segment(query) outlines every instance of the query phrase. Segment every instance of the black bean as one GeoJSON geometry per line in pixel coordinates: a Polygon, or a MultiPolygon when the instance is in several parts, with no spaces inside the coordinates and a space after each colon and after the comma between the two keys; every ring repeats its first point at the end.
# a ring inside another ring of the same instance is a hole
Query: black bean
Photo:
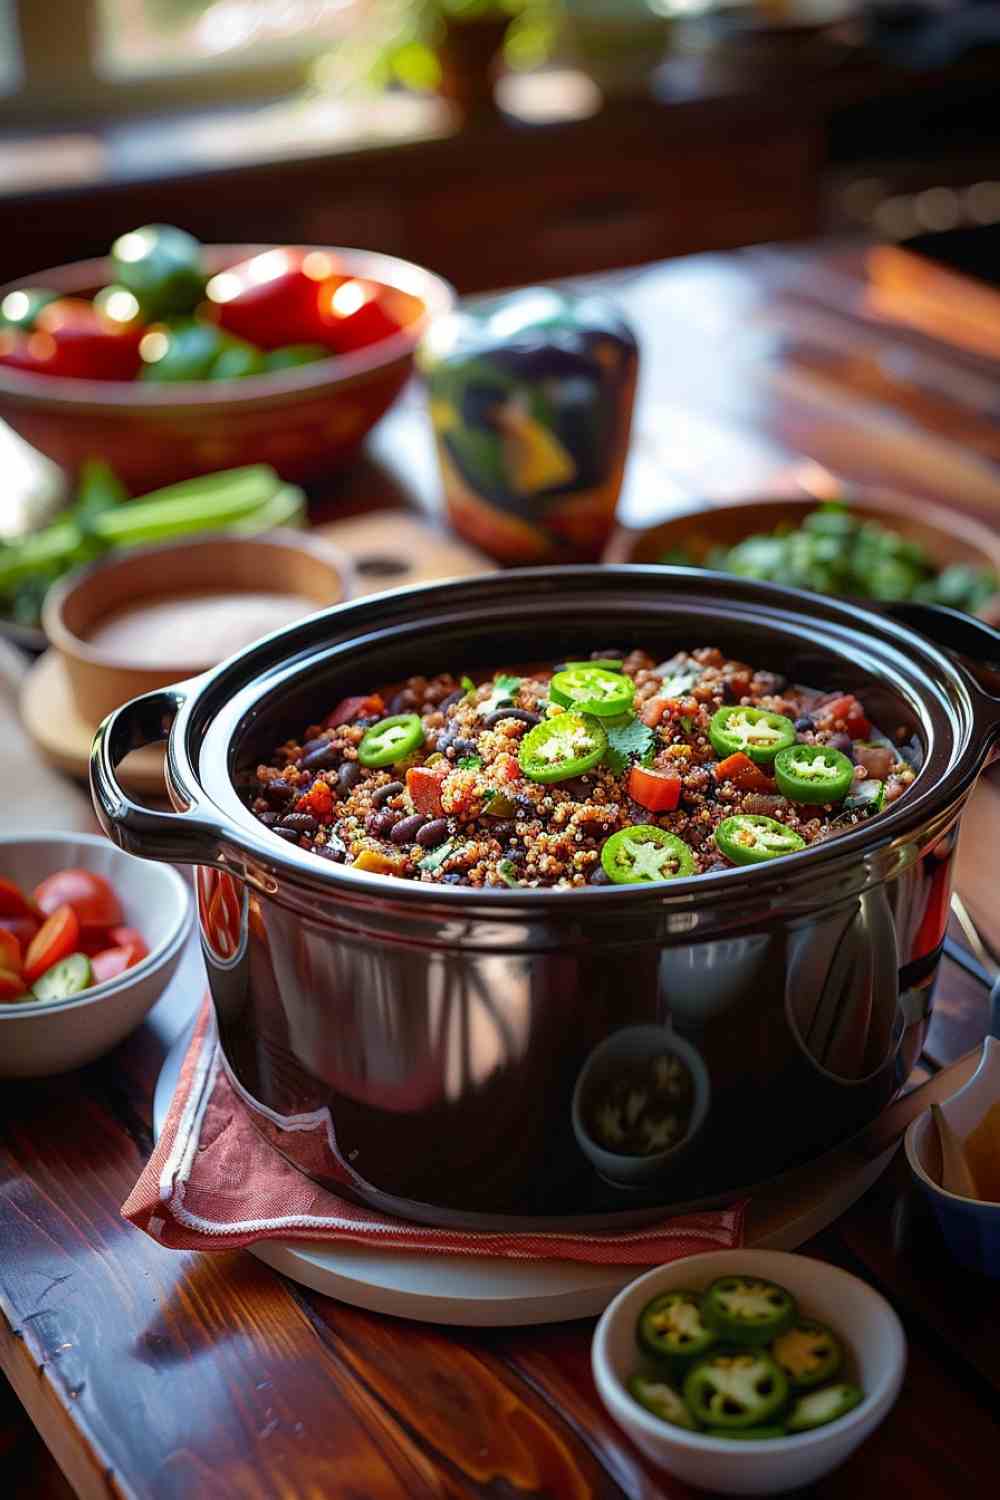
{"type": "Polygon", "coordinates": [[[396,715],[413,709],[417,703],[417,698],[414,692],[408,688],[404,688],[394,695],[389,703],[387,711],[388,715],[396,715]]]}
{"type": "Polygon", "coordinates": [[[441,878],[441,883],[445,883],[451,885],[460,885],[465,883],[465,874],[453,871],[444,874],[441,878]]]}
{"type": "Polygon", "coordinates": [[[384,808],[378,811],[370,813],[365,821],[365,831],[376,837],[385,837],[389,835],[401,816],[392,809],[384,808]]]}
{"type": "Polygon", "coordinates": [[[515,825],[512,819],[493,820],[488,826],[490,836],[499,840],[506,838],[513,832],[515,825]]]}
{"type": "Polygon", "coordinates": [[[553,676],[562,671],[567,670],[567,665],[564,661],[559,663],[555,664],[550,669],[553,676]]]}
{"type": "Polygon", "coordinates": [[[433,848],[444,842],[448,835],[448,823],[446,818],[440,818],[424,824],[417,834],[415,840],[417,844],[424,848],[433,848]]]}
{"type": "Polygon", "coordinates": [[[626,653],[622,650],[614,648],[594,651],[590,652],[590,660],[595,661],[603,659],[624,659],[626,653]]]}
{"type": "Polygon", "coordinates": [[[392,843],[403,846],[413,843],[421,830],[427,822],[425,815],[417,813],[404,818],[393,827],[390,835],[392,843]]]}
{"type": "Polygon", "coordinates": [[[295,790],[288,782],[281,779],[276,779],[261,785],[260,794],[273,808],[281,810],[295,794],[295,790]]]}
{"type": "Polygon", "coordinates": [[[458,688],[446,697],[439,706],[441,711],[447,713],[448,710],[458,704],[466,695],[466,690],[462,688],[458,688]]]}
{"type": "Polygon", "coordinates": [[[827,742],[828,748],[838,750],[846,754],[850,755],[852,748],[852,740],[848,734],[840,732],[832,735],[827,742]]]}
{"type": "Polygon", "coordinates": [[[341,752],[328,742],[323,742],[303,757],[299,764],[301,769],[313,772],[325,771],[336,767],[341,758],[341,752]]]}
{"type": "Polygon", "coordinates": [[[346,863],[347,855],[346,848],[338,841],[334,843],[328,842],[324,845],[313,845],[312,852],[334,863],[346,863]]]}
{"type": "Polygon", "coordinates": [[[292,830],[297,834],[307,834],[315,832],[318,826],[316,818],[306,813],[288,813],[281,819],[281,827],[292,830]]]}
{"type": "Polygon", "coordinates": [[[285,841],[298,843],[300,835],[296,830],[290,828],[278,826],[271,831],[285,841]]]}
{"type": "Polygon", "coordinates": [[[814,729],[816,723],[810,714],[804,714],[795,720],[794,728],[798,731],[806,731],[814,729]]]}
{"type": "Polygon", "coordinates": [[[362,769],[358,761],[345,761],[338,771],[338,787],[341,795],[347,797],[361,779],[362,769]]]}
{"type": "Polygon", "coordinates": [[[393,781],[377,789],[372,796],[372,806],[380,809],[390,798],[404,791],[404,784],[399,781],[393,781]]]}
{"type": "Polygon", "coordinates": [[[612,883],[602,866],[598,864],[591,873],[589,880],[589,884],[601,886],[612,883]]]}
{"type": "Polygon", "coordinates": [[[584,802],[588,800],[593,788],[593,780],[588,777],[582,776],[569,779],[559,784],[559,790],[566,792],[576,801],[584,802]]]}
{"type": "Polygon", "coordinates": [[[278,823],[280,815],[276,812],[265,812],[257,815],[260,822],[267,827],[273,827],[278,823]]]}
{"type": "Polygon", "coordinates": [[[325,746],[330,742],[328,736],[324,734],[313,738],[303,743],[302,750],[303,755],[307,755],[317,749],[325,746]]]}
{"type": "Polygon", "coordinates": [[[511,707],[497,709],[485,717],[484,727],[491,728],[505,719],[512,719],[533,726],[541,722],[540,716],[532,711],[511,707]]]}
{"type": "Polygon", "coordinates": [[[476,751],[477,745],[475,740],[464,737],[456,737],[452,742],[452,747],[457,751],[461,753],[471,753],[476,751]]]}

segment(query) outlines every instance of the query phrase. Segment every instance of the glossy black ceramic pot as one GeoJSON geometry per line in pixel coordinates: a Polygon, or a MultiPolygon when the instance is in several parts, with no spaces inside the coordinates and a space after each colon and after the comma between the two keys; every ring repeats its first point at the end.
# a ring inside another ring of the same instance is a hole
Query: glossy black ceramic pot
{"type": "Polygon", "coordinates": [[[716,1200],[817,1158],[873,1120],[898,1090],[921,1050],[944,932],[959,819],[971,788],[1000,738],[1000,636],[972,619],[924,607],[898,607],[902,619],[750,581],[679,568],[577,568],[516,572],[386,594],[337,607],[273,635],[201,678],[137,699],[106,720],[94,745],[93,790],[103,827],[123,847],[142,856],[197,864],[203,942],[225,1063],[267,1138],[313,1178],[346,1194],[415,1219],[480,1226],[534,1223],[618,1226],[669,1207],[716,1200]],[[875,723],[913,735],[921,770],[909,793],[876,821],[786,859],[659,885],[558,890],[483,890],[400,881],[335,865],[275,838],[247,808],[254,768],[281,742],[342,697],[420,672],[495,666],[637,644],[664,655],[702,643],[816,687],[860,692],[875,723]],[[642,1164],[593,1149],[580,1094],[649,1049],[679,1052],[698,1086],[696,1127],[682,1147],[642,1164]],[[140,808],[120,788],[115,769],[129,749],[165,738],[173,814],[140,808]]]}

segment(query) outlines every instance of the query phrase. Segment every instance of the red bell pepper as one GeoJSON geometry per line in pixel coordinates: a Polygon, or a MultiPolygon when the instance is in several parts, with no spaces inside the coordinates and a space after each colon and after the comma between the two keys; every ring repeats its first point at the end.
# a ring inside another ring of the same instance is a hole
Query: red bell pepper
{"type": "Polygon", "coordinates": [[[843,720],[845,732],[852,738],[866,739],[871,731],[871,723],[864,713],[862,706],[854,695],[847,694],[821,705],[815,712],[817,722],[825,727],[833,725],[835,721],[843,720]]]}
{"type": "Polygon", "coordinates": [[[332,812],[334,804],[333,792],[329,784],[322,780],[317,780],[305,795],[299,799],[296,805],[296,811],[306,813],[311,815],[321,822],[329,818],[332,812]]]}
{"type": "Polygon", "coordinates": [[[777,790],[775,781],[770,777],[744,753],[738,752],[717,763],[713,770],[716,781],[729,781],[740,790],[773,793],[777,790]]]}
{"type": "Polygon", "coordinates": [[[132,380],[140,369],[139,345],[143,330],[141,324],[120,322],[105,315],[91,303],[79,298],[62,298],[45,306],[38,315],[35,330],[17,342],[6,362],[49,375],[100,380],[132,380]]]}
{"type": "Polygon", "coordinates": [[[22,952],[20,940],[12,933],[0,928],[0,968],[20,975],[22,968],[22,952]]]}
{"type": "Polygon", "coordinates": [[[627,784],[628,795],[637,803],[652,812],[663,812],[675,810],[681,798],[682,783],[680,775],[676,771],[647,768],[638,765],[631,768],[627,784]]]}

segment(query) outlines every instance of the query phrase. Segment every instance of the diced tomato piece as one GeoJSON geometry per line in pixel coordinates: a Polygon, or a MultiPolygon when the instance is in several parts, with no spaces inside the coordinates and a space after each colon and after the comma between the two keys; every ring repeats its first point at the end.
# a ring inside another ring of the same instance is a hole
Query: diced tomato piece
{"type": "Polygon", "coordinates": [[[332,813],[334,802],[333,792],[330,786],[326,781],[318,779],[304,796],[296,803],[296,810],[310,814],[321,822],[329,818],[332,813]]]}
{"type": "Polygon", "coordinates": [[[36,909],[18,886],[11,881],[0,878],[0,918],[7,917],[37,917],[36,909]]]}
{"type": "Polygon", "coordinates": [[[0,1003],[6,1003],[17,999],[26,993],[26,986],[20,975],[0,967],[0,1003]]]}
{"type": "Polygon", "coordinates": [[[655,727],[659,725],[663,718],[668,712],[671,700],[661,697],[653,697],[644,704],[640,716],[643,723],[650,727],[655,727]]]}
{"type": "Polygon", "coordinates": [[[139,344],[143,329],[137,324],[121,324],[103,315],[92,303],[80,298],[60,298],[44,307],[38,315],[34,330],[26,334],[8,331],[0,335],[0,362],[37,373],[66,377],[106,380],[132,380],[140,367],[139,344]]]}
{"type": "Polygon", "coordinates": [[[21,943],[16,936],[5,929],[0,929],[0,969],[20,974],[23,964],[21,943]]]}
{"type": "Polygon", "coordinates": [[[629,774],[627,786],[629,796],[640,805],[652,812],[673,811],[679,804],[682,787],[681,777],[677,772],[634,766],[629,774]]]}
{"type": "Polygon", "coordinates": [[[714,768],[714,776],[717,781],[729,781],[740,790],[774,793],[776,789],[776,783],[765,771],[742,752],[738,752],[719,762],[714,768]]]}
{"type": "Polygon", "coordinates": [[[84,869],[67,869],[58,872],[42,881],[33,894],[40,910],[47,916],[63,905],[72,906],[82,929],[107,928],[123,922],[123,913],[118,897],[105,877],[84,869]]]}
{"type": "Polygon", "coordinates": [[[26,949],[37,932],[41,924],[34,916],[0,916],[0,928],[16,937],[23,953],[26,949]]]}
{"type": "Polygon", "coordinates": [[[30,944],[24,959],[24,979],[30,985],[59,960],[78,950],[80,924],[74,909],[68,905],[61,905],[50,915],[30,944]]]}
{"type": "Polygon", "coordinates": [[[141,957],[147,957],[150,950],[142,934],[136,929],[126,926],[115,926],[109,932],[110,942],[105,944],[105,947],[116,946],[131,946],[141,950],[141,957]]]}
{"type": "Polygon", "coordinates": [[[208,303],[217,322],[230,333],[261,348],[268,349],[299,343],[333,344],[328,325],[320,310],[320,297],[346,280],[333,256],[323,251],[283,247],[269,250],[222,271],[207,283],[208,303]]]}
{"type": "Polygon", "coordinates": [[[422,766],[411,767],[406,774],[406,783],[415,811],[434,817],[441,817],[444,812],[442,800],[442,784],[451,767],[446,761],[432,767],[422,766]]]}
{"type": "Polygon", "coordinates": [[[91,966],[95,983],[102,983],[117,976],[138,963],[146,954],[138,945],[129,944],[107,949],[91,957],[91,966]]]}
{"type": "Polygon", "coordinates": [[[399,332],[402,325],[387,307],[387,290],[378,283],[358,278],[344,280],[331,279],[321,289],[319,299],[319,313],[325,328],[324,341],[328,342],[339,352],[347,353],[368,346],[399,332]]]}
{"type": "Polygon", "coordinates": [[[854,695],[847,694],[821,706],[816,712],[818,720],[827,721],[843,720],[847,734],[854,738],[867,738],[871,731],[871,723],[864,713],[862,706],[854,695]]]}
{"type": "Polygon", "coordinates": [[[334,728],[358,718],[375,716],[382,717],[385,713],[385,702],[379,694],[365,696],[346,697],[326,718],[321,726],[325,729],[334,728]]]}

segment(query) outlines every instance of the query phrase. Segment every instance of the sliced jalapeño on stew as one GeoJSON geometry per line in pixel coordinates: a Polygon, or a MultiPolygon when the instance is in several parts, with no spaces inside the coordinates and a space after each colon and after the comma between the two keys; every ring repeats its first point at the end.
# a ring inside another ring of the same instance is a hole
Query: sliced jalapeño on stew
{"type": "Polygon", "coordinates": [[[640,1315],[637,1331],[639,1346],[652,1356],[673,1361],[693,1359],[702,1355],[715,1343],[717,1336],[714,1329],[705,1323],[700,1306],[700,1293],[679,1289],[661,1294],[646,1305],[640,1315]]]}
{"type": "Polygon", "coordinates": [[[603,665],[589,664],[571,664],[554,675],[549,686],[550,697],[555,703],[604,718],[615,718],[631,710],[635,692],[634,682],[620,672],[607,670],[603,665]]]}
{"type": "Polygon", "coordinates": [[[779,751],[774,763],[774,773],[779,792],[791,800],[803,803],[822,804],[841,801],[852,788],[854,777],[854,764],[844,753],[828,746],[797,744],[779,751]]]}
{"type": "Polygon", "coordinates": [[[839,1341],[830,1329],[821,1323],[800,1319],[773,1341],[772,1352],[777,1362],[786,1373],[794,1390],[808,1389],[821,1384],[837,1373],[842,1362],[842,1351],[839,1341]]]}
{"type": "Polygon", "coordinates": [[[384,718],[368,729],[364,734],[358,747],[358,759],[364,767],[381,767],[399,762],[422,744],[424,737],[420,716],[414,713],[405,713],[384,718]]]}
{"type": "Polygon", "coordinates": [[[723,820],[715,831],[715,842],[720,852],[735,864],[753,864],[802,850],[807,846],[801,836],[778,821],[763,815],[749,814],[736,814],[723,820]]]}
{"type": "Polygon", "coordinates": [[[747,706],[737,705],[720,708],[712,717],[709,727],[709,738],[717,754],[723,758],[742,751],[757,764],[766,764],[773,760],[778,752],[796,743],[796,730],[793,722],[783,715],[747,706]]]}
{"type": "Polygon", "coordinates": [[[795,1300],[787,1290],[776,1283],[760,1278],[732,1275],[718,1279],[709,1286],[702,1299],[702,1312],[706,1322],[713,1327],[721,1340],[734,1344],[765,1345],[784,1333],[795,1321],[797,1310],[795,1300]]]}
{"type": "Polygon", "coordinates": [[[602,869],[613,883],[622,884],[661,881],[696,874],[696,868],[693,850],[678,837],[652,825],[634,825],[612,835],[603,846],[601,853],[602,869]]]}
{"type": "Polygon", "coordinates": [[[769,1354],[762,1349],[748,1349],[710,1354],[695,1363],[684,1378],[683,1393],[689,1409],[698,1422],[725,1432],[760,1426],[781,1411],[788,1397],[788,1378],[769,1354]]]}
{"type": "Polygon", "coordinates": [[[520,768],[528,778],[539,783],[553,783],[572,778],[592,769],[600,762],[607,748],[607,735],[597,719],[577,712],[564,712],[533,727],[521,742],[518,757],[520,768]]]}

